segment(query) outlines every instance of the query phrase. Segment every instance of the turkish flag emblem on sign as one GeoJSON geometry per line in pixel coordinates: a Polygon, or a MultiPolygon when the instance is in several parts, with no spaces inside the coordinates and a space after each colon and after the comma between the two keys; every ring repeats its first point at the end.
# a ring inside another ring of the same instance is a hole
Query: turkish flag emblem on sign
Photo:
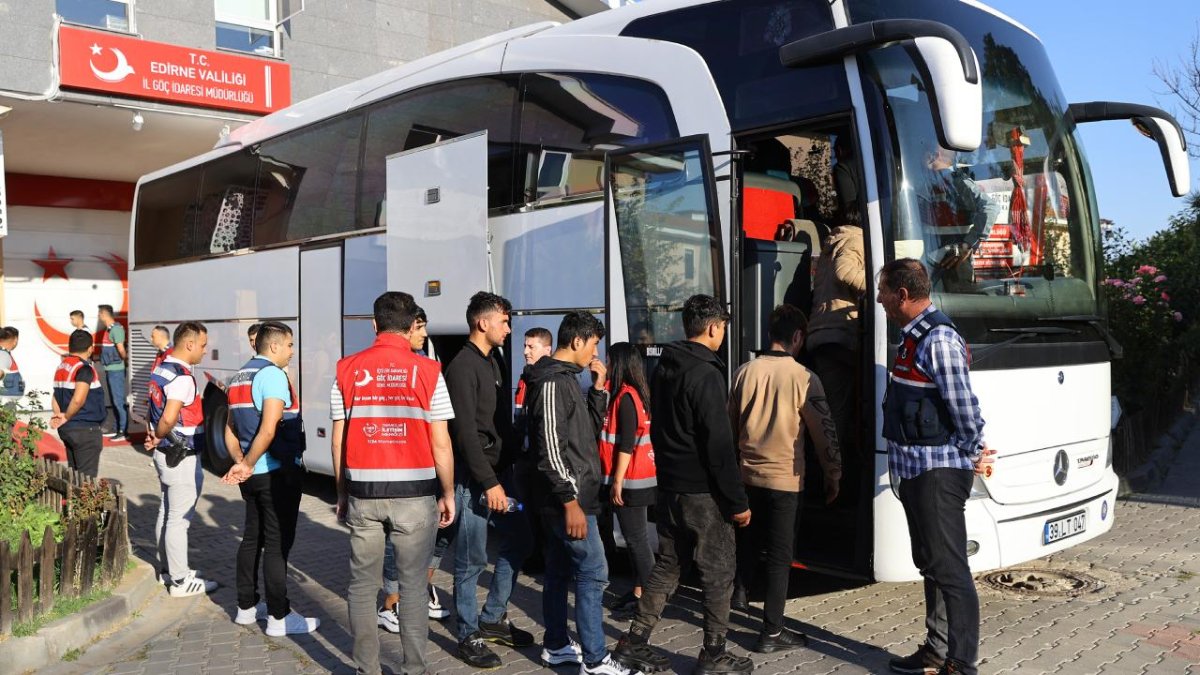
{"type": "Polygon", "coordinates": [[[126,95],[137,98],[253,113],[269,113],[290,105],[290,65],[281,62],[220,52],[200,50],[64,25],[59,28],[61,86],[126,95]]]}

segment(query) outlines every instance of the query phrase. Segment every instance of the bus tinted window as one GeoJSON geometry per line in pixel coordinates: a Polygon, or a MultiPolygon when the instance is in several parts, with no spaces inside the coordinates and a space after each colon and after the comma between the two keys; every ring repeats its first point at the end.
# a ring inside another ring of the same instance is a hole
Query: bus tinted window
{"type": "Polygon", "coordinates": [[[261,160],[258,184],[259,199],[263,202],[263,217],[254,224],[253,246],[261,246],[345,232],[355,229],[355,191],[363,115],[355,114],[294,132],[277,139],[264,142],[258,150],[261,160]]]}
{"type": "Polygon", "coordinates": [[[371,107],[368,111],[358,221],[360,229],[384,225],[386,185],[385,163],[388,155],[487,129],[489,148],[488,187],[488,207],[493,208],[509,206],[513,203],[513,112],[516,102],[516,75],[476,78],[435,85],[401,95],[371,107]]]}
{"type": "Polygon", "coordinates": [[[599,74],[525,74],[522,81],[521,129],[519,140],[519,164],[523,165],[524,185],[521,203],[549,203],[582,195],[600,194],[603,190],[602,176],[605,150],[638,145],[677,137],[673,114],[665,94],[655,85],[630,78],[599,74]]]}
{"type": "Polygon", "coordinates": [[[828,0],[729,0],[649,16],[630,22],[622,35],[670,41],[690,47],[704,58],[725,103],[732,128],[736,131],[769,124],[836,112],[850,107],[844,69],[840,62],[828,65],[791,69],[780,65],[778,51],[783,44],[834,29],[828,0]]]}
{"type": "Polygon", "coordinates": [[[263,202],[256,194],[258,159],[251,151],[239,151],[210,162],[146,184],[140,190],[137,211],[135,253],[137,265],[159,263],[225,252],[250,246],[255,219],[261,217],[263,202]]]}

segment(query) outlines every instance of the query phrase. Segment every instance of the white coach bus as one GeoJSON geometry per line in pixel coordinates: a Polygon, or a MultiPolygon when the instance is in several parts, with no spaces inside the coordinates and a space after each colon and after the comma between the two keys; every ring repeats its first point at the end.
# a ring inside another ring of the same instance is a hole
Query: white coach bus
{"type": "MultiPolygon", "coordinates": [[[[692,293],[712,293],[727,302],[734,317],[724,355],[731,370],[764,347],[765,317],[781,301],[811,309],[811,278],[822,235],[844,214],[856,210],[864,227],[867,290],[862,307],[858,397],[841,498],[825,508],[818,483],[807,488],[796,565],[878,580],[914,579],[902,509],[890,486],[880,412],[887,371],[899,339],[874,301],[874,277],[886,260],[921,257],[934,269],[934,302],[955,320],[974,353],[973,375],[991,446],[999,451],[994,476],[978,480],[966,509],[971,563],[977,571],[1029,560],[1104,534],[1113,524],[1117,482],[1110,451],[1110,360],[1116,347],[1105,330],[1098,209],[1076,128],[1082,122],[1127,118],[1159,145],[1175,195],[1189,185],[1182,134],[1170,116],[1154,108],[1118,103],[1067,103],[1042,45],[1026,27],[970,0],[655,0],[567,23],[528,26],[438,53],[296,104],[238,129],[212,151],[139,180],[132,227],[130,294],[135,409],[143,408],[151,326],[198,319],[208,325],[210,351],[201,371],[223,381],[251,356],[244,330],[253,322],[274,318],[294,327],[299,348],[293,367],[308,432],[307,468],[330,473],[328,395],[337,359],[371,343],[371,301],[386,288],[412,292],[427,312],[435,355],[450,357],[464,341],[466,301],[478,289],[492,289],[513,301],[514,355],[524,330],[539,325],[555,331],[562,314],[578,308],[596,313],[609,328],[609,340],[642,344],[652,363],[662,344],[682,337],[680,306],[692,293]],[[978,197],[974,213],[952,202],[940,174],[978,197]],[[937,270],[949,250],[962,262],[937,270]]],[[[523,363],[509,358],[514,382],[523,363]]]]}

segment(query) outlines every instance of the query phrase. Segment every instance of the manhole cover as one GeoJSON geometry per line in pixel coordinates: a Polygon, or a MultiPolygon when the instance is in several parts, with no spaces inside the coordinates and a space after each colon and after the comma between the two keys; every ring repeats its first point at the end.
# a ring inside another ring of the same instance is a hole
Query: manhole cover
{"type": "Polygon", "coordinates": [[[997,590],[1024,595],[1049,596],[1075,596],[1096,591],[1104,588],[1104,583],[1092,576],[1079,572],[1062,569],[1030,568],[1016,568],[987,573],[981,580],[989,586],[997,590]]]}

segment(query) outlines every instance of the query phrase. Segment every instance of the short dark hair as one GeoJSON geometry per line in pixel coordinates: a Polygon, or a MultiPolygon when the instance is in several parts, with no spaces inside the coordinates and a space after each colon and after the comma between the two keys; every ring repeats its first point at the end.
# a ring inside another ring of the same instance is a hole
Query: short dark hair
{"type": "Polygon", "coordinates": [[[414,318],[414,322],[421,322],[428,323],[427,315],[424,309],[420,305],[415,305],[414,318]]]}
{"type": "Polygon", "coordinates": [[[768,334],[771,340],[783,343],[789,342],[797,330],[807,332],[807,318],[804,312],[795,306],[788,304],[782,304],[774,308],[769,318],[768,334]]]}
{"type": "Polygon", "coordinates": [[[78,317],[83,318],[85,313],[81,310],[76,309],[70,312],[69,316],[74,317],[78,317]]]}
{"type": "Polygon", "coordinates": [[[879,276],[879,284],[891,291],[896,292],[902,288],[907,290],[909,298],[915,300],[922,300],[928,298],[931,292],[931,280],[923,264],[918,260],[911,258],[902,258],[886,263],[881,270],[879,276]]]}
{"type": "Polygon", "coordinates": [[[411,329],[416,317],[417,306],[412,295],[404,292],[396,291],[386,291],[374,300],[373,311],[377,332],[405,332],[411,329]]]}
{"type": "Polygon", "coordinates": [[[99,312],[104,313],[115,316],[114,310],[112,305],[108,304],[100,304],[98,306],[99,312]]]}
{"type": "Polygon", "coordinates": [[[260,353],[271,343],[277,340],[285,338],[292,335],[292,329],[285,324],[275,321],[269,321],[258,324],[258,331],[255,340],[255,350],[260,353]]]}
{"type": "Polygon", "coordinates": [[[479,291],[471,297],[466,312],[466,319],[469,330],[474,330],[476,322],[487,313],[495,311],[510,315],[513,307],[507,299],[499,295],[485,291],[479,291]]]}
{"type": "Polygon", "coordinates": [[[0,327],[0,341],[6,341],[14,338],[19,337],[19,330],[12,326],[7,326],[3,327],[0,327]]]}
{"type": "Polygon", "coordinates": [[[253,340],[258,334],[264,324],[263,323],[255,322],[250,325],[247,329],[247,337],[253,340]]]}
{"type": "Polygon", "coordinates": [[[682,313],[683,325],[686,338],[692,338],[697,337],[704,333],[710,325],[718,323],[724,324],[729,322],[731,317],[721,302],[713,296],[702,294],[698,294],[690,297],[685,301],[682,313]]]}
{"type": "Polygon", "coordinates": [[[525,332],[524,337],[528,339],[529,338],[538,339],[544,342],[548,346],[553,346],[553,337],[550,331],[544,327],[539,326],[530,329],[525,332]]]}
{"type": "Polygon", "coordinates": [[[185,339],[207,333],[207,329],[202,323],[195,321],[183,321],[176,328],[173,335],[173,343],[180,346],[185,339]]]}
{"type": "Polygon", "coordinates": [[[93,336],[87,331],[80,329],[72,332],[69,337],[68,342],[68,351],[73,354],[77,354],[87,352],[91,350],[93,346],[93,336]]]}
{"type": "Polygon", "coordinates": [[[569,348],[575,338],[579,338],[586,342],[593,337],[603,339],[606,333],[603,323],[592,314],[579,310],[566,313],[558,329],[558,344],[560,349],[569,348]]]}
{"type": "Polygon", "coordinates": [[[157,332],[161,332],[165,334],[170,338],[171,334],[170,330],[164,325],[157,325],[152,328],[152,333],[157,332]]]}

